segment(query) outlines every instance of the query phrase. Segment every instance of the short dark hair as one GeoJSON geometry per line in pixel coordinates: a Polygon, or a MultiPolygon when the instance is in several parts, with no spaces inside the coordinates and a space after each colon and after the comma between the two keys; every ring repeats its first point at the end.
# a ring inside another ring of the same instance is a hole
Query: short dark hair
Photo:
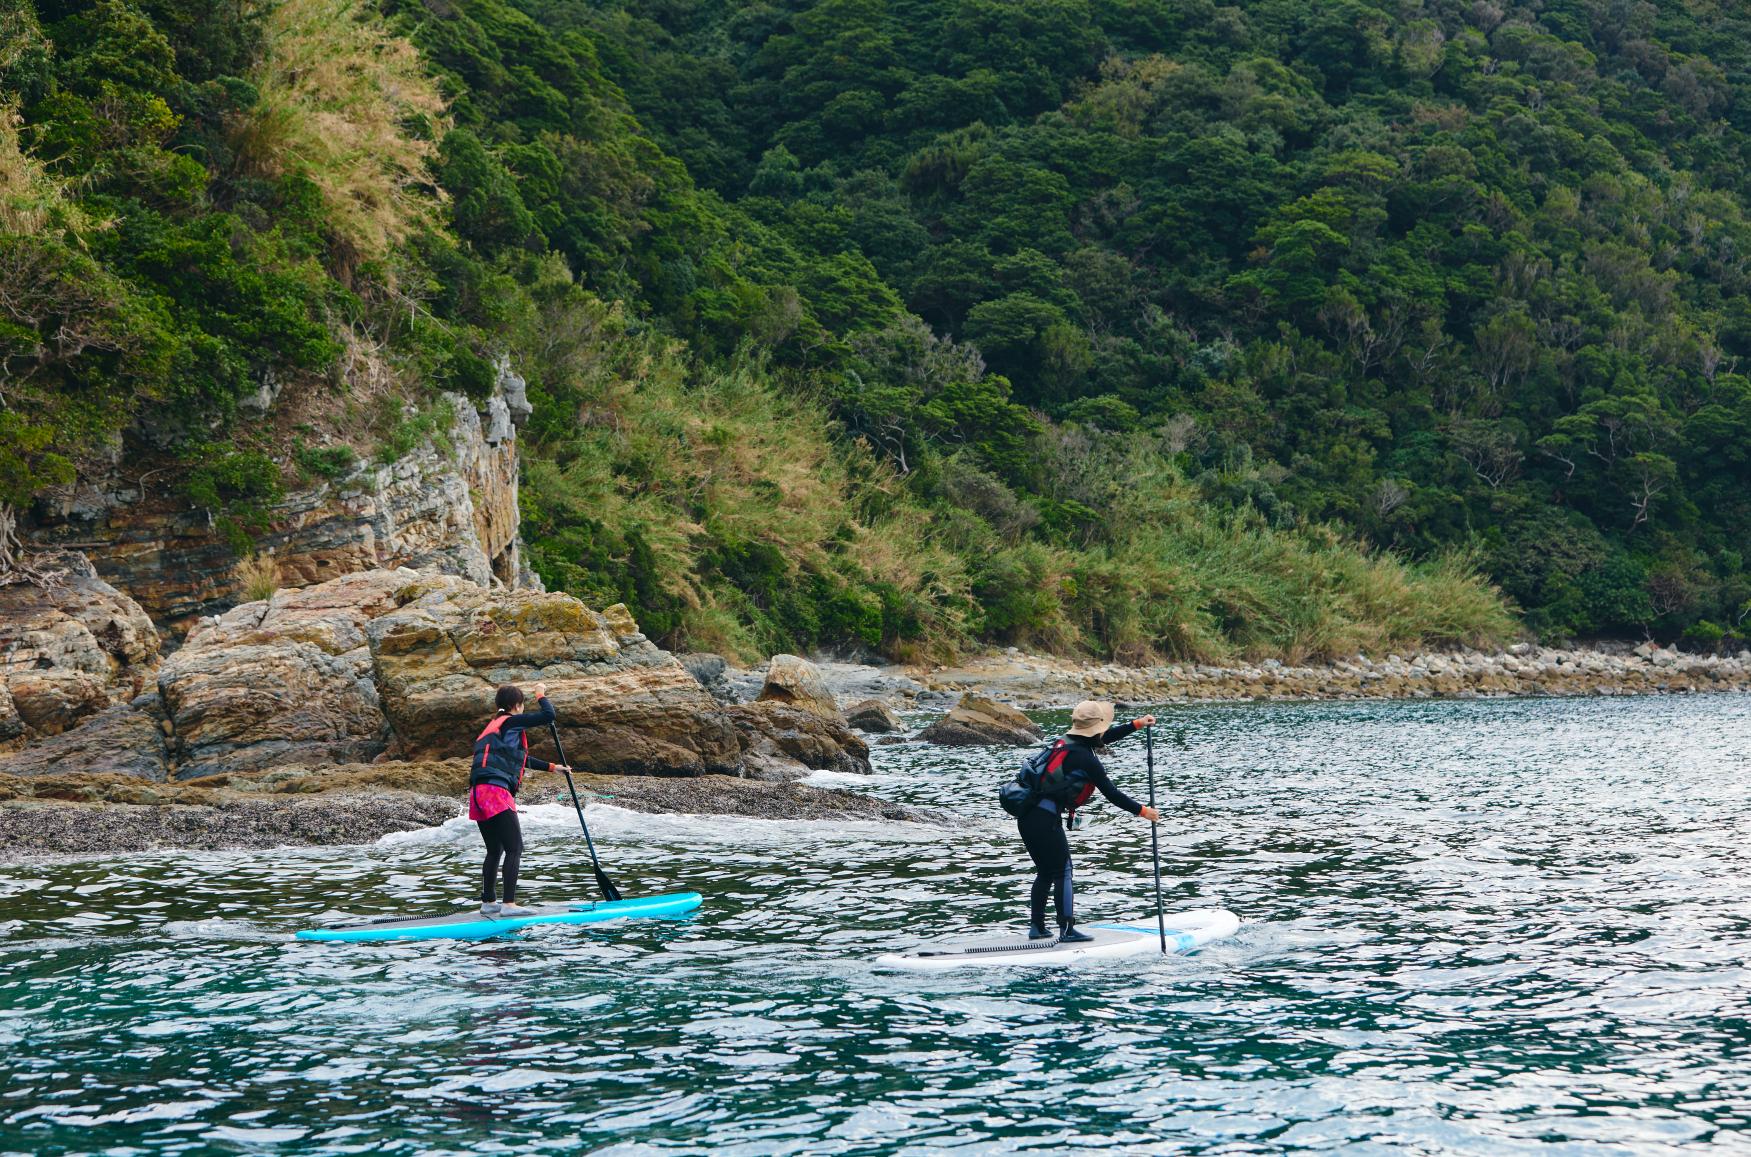
{"type": "Polygon", "coordinates": [[[496,705],[499,711],[511,711],[519,707],[524,703],[525,697],[522,691],[516,686],[507,684],[498,688],[496,695],[496,705]]]}

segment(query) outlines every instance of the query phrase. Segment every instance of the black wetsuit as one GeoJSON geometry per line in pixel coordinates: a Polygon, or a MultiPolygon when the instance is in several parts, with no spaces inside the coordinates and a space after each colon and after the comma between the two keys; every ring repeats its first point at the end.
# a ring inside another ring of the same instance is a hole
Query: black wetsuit
{"type": "MultiPolygon", "coordinates": [[[[486,846],[482,872],[482,903],[490,903],[495,901],[495,880],[502,874],[504,903],[514,903],[523,845],[516,808],[507,808],[486,820],[476,822],[486,846]]],[[[508,738],[532,728],[543,728],[555,719],[555,711],[547,698],[541,698],[536,711],[509,716],[501,726],[500,733],[508,738]]],[[[541,759],[525,755],[523,769],[548,770],[551,765],[541,759]]]]}
{"type": "MultiPolygon", "coordinates": [[[[1031,892],[1031,926],[1043,929],[1047,896],[1055,893],[1057,922],[1061,930],[1074,924],[1073,869],[1068,841],[1062,824],[1059,805],[1047,799],[1018,818],[1018,830],[1037,870],[1031,892]]],[[[1138,729],[1131,723],[1116,725],[1099,737],[1066,736],[1068,749],[1063,767],[1080,771],[1091,785],[1116,806],[1136,816],[1143,806],[1114,786],[1095,750],[1132,734],[1138,729]]]]}

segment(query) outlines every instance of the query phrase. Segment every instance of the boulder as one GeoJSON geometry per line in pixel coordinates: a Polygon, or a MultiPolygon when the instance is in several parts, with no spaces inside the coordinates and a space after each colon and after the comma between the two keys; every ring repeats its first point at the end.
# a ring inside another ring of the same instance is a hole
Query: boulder
{"type": "MultiPolygon", "coordinates": [[[[178,779],[256,770],[288,762],[365,762],[382,753],[387,745],[386,725],[374,684],[364,628],[370,620],[399,608],[398,595],[421,578],[411,570],[358,572],[239,606],[220,616],[203,620],[190,631],[184,646],[166,661],[159,675],[159,690],[175,735],[171,748],[178,779]]],[[[465,580],[441,577],[422,581],[440,586],[460,584],[465,580]]]]}
{"type": "Polygon", "coordinates": [[[0,757],[0,775],[29,777],[76,772],[119,774],[162,783],[169,776],[169,755],[156,695],[146,694],[132,703],[109,707],[73,730],[42,740],[21,753],[0,757]]]}
{"type": "Polygon", "coordinates": [[[623,603],[617,603],[605,608],[600,615],[610,631],[621,641],[638,641],[644,638],[630,609],[623,603]]]}
{"type": "Polygon", "coordinates": [[[722,656],[711,653],[689,653],[676,656],[681,663],[718,702],[727,704],[741,702],[740,697],[727,679],[728,664],[722,656]]]}
{"type": "Polygon", "coordinates": [[[874,699],[867,699],[847,709],[845,715],[847,723],[852,727],[865,732],[876,733],[889,733],[903,731],[904,725],[897,715],[884,704],[874,699]]]}
{"type": "MultiPolygon", "coordinates": [[[[364,627],[369,620],[399,608],[398,594],[423,578],[416,570],[402,569],[357,572],[304,588],[279,591],[269,599],[240,605],[221,616],[202,619],[189,631],[184,649],[237,646],[286,641],[307,642],[334,656],[366,647],[364,627]]],[[[457,581],[440,577],[427,582],[447,583],[457,581]]]]}
{"type": "Polygon", "coordinates": [[[854,774],[870,774],[869,747],[842,722],[787,705],[768,701],[730,706],[722,709],[738,730],[743,749],[740,769],[747,778],[779,782],[798,778],[813,770],[828,770],[854,774]]]}
{"type": "Polygon", "coordinates": [[[766,778],[792,778],[814,768],[868,772],[868,747],[839,720],[776,702],[725,707],[674,656],[648,642],[624,607],[599,614],[569,595],[529,591],[489,591],[457,579],[411,583],[396,595],[402,606],[366,625],[374,677],[394,736],[393,753],[406,758],[442,758],[465,754],[480,726],[490,716],[493,692],[500,684],[546,682],[569,760],[587,772],[651,775],[750,774],[766,778]]]}
{"type": "Polygon", "coordinates": [[[406,758],[441,758],[465,754],[491,710],[494,689],[501,684],[547,683],[570,761],[587,770],[640,774],[736,773],[744,750],[736,727],[702,686],[673,656],[646,641],[629,619],[615,624],[569,595],[524,591],[488,591],[470,583],[414,584],[402,592],[402,608],[372,621],[367,628],[373,672],[394,736],[394,753],[406,758]]]}
{"type": "Polygon", "coordinates": [[[11,581],[0,586],[0,736],[30,739],[55,735],[108,708],[131,699],[148,689],[158,662],[159,635],[140,605],[99,577],[83,554],[63,553],[41,561],[52,577],[46,582],[11,581]]]}
{"type": "Polygon", "coordinates": [[[281,762],[367,762],[386,748],[384,719],[372,681],[369,652],[363,647],[335,655],[312,643],[286,638],[239,645],[185,647],[167,660],[159,675],[159,690],[174,731],[173,751],[178,779],[266,768],[281,762]]]}
{"type": "Polygon", "coordinates": [[[1028,746],[1043,739],[1043,732],[1017,708],[968,692],[947,715],[921,732],[917,738],[937,744],[958,746],[985,745],[1028,746]]]}
{"type": "Polygon", "coordinates": [[[807,660],[793,655],[779,654],[772,657],[757,701],[784,704],[830,719],[840,718],[836,703],[819,670],[807,660]]]}

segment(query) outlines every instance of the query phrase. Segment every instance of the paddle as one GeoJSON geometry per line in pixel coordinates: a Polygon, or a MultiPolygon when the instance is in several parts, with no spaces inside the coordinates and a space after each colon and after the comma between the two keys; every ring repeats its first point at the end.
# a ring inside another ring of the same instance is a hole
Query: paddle
{"type": "MultiPolygon", "coordinates": [[[[606,876],[600,864],[581,806],[570,771],[566,769],[564,773],[573,803],[583,831],[594,868],[596,882],[606,902],[619,902],[622,898],[621,893],[606,876]]],[[[560,764],[569,768],[569,762],[566,758],[556,725],[550,722],[549,726],[560,764]]]]}
{"type": "MultiPolygon", "coordinates": [[[[1167,953],[1159,855],[1159,821],[1150,824],[1154,875],[1154,889],[1162,954],[1167,953]]],[[[1153,726],[1145,728],[1149,807],[1155,808],[1156,801],[1153,747],[1153,726]]]]}

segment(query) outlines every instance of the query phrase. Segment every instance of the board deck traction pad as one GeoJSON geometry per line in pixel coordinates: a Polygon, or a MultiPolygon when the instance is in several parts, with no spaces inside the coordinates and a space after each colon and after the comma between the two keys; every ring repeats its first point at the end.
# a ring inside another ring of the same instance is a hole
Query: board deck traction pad
{"type": "MultiPolygon", "coordinates": [[[[982,954],[1028,952],[1060,948],[1061,942],[1059,936],[1019,942],[1006,938],[1002,941],[988,944],[970,944],[940,949],[920,949],[911,954],[921,958],[939,958],[982,954]]],[[[1120,930],[1129,931],[1142,931],[1142,929],[1122,926],[1095,925],[1090,927],[1094,944],[1111,940],[1098,935],[1104,931],[1120,930]]],[[[1169,937],[1170,944],[1181,934],[1172,932],[1169,937]]]]}
{"type": "MultiPolygon", "coordinates": [[[[1121,937],[1101,934],[1120,932],[1130,934],[1143,933],[1160,943],[1158,929],[1123,925],[1091,925],[1084,929],[1093,939],[1087,942],[1064,943],[1057,937],[1046,939],[1016,942],[1011,939],[985,944],[969,944],[938,949],[920,949],[910,954],[919,958],[942,958],[1005,953],[1022,953],[1072,947],[1085,948],[1133,938],[1129,935],[1121,937]]],[[[1184,951],[1196,946],[1197,941],[1191,934],[1169,929],[1166,936],[1168,952],[1184,951]]]]}
{"type": "Polygon", "coordinates": [[[344,921],[298,932],[295,938],[310,941],[369,941],[435,939],[484,939],[513,932],[525,927],[555,924],[587,924],[619,919],[664,917],[682,915],[698,907],[703,899],[698,893],[684,892],[631,898],[618,901],[584,901],[539,907],[532,916],[498,918],[468,911],[420,917],[388,916],[344,921]]]}
{"type": "MultiPolygon", "coordinates": [[[[930,969],[982,962],[997,963],[1007,960],[1075,960],[1148,953],[1160,951],[1161,933],[1155,925],[1102,924],[1082,926],[1093,940],[1066,944],[1057,938],[1028,941],[1012,935],[923,946],[907,952],[883,955],[877,962],[884,965],[930,969]]],[[[1169,954],[1187,952],[1237,931],[1240,920],[1230,912],[1218,908],[1170,913],[1166,929],[1166,949],[1169,954]]]]}

